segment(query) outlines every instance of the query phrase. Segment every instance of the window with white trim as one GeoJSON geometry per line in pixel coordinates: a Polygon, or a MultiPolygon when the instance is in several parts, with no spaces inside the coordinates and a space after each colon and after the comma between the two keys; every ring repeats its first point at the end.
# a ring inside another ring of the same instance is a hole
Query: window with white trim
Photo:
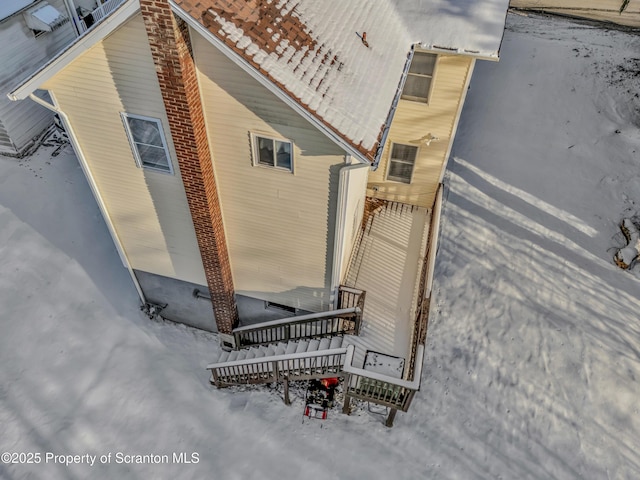
{"type": "Polygon", "coordinates": [[[293,145],[291,141],[284,139],[280,139],[253,133],[251,135],[253,154],[253,164],[257,166],[264,166],[293,172],[293,145]]]}
{"type": "Polygon", "coordinates": [[[387,178],[389,180],[410,184],[412,179],[413,171],[418,151],[418,147],[401,144],[393,144],[388,167],[387,178]]]}
{"type": "Polygon", "coordinates": [[[134,156],[138,167],[169,173],[173,173],[172,163],[160,119],[126,113],[122,112],[121,115],[134,156]]]}
{"type": "Polygon", "coordinates": [[[402,95],[402,99],[426,103],[428,103],[432,85],[437,58],[437,55],[423,52],[414,52],[413,58],[410,67],[405,83],[402,95]]]}

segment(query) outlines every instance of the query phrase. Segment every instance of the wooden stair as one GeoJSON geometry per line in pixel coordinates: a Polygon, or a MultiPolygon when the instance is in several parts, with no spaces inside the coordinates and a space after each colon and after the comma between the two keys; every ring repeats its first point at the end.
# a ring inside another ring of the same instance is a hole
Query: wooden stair
{"type": "Polygon", "coordinates": [[[270,383],[285,380],[300,380],[338,376],[343,369],[347,349],[342,347],[344,339],[341,335],[328,338],[295,340],[268,345],[262,345],[244,349],[227,352],[222,352],[215,362],[206,367],[212,372],[211,383],[219,387],[243,384],[270,383]]]}

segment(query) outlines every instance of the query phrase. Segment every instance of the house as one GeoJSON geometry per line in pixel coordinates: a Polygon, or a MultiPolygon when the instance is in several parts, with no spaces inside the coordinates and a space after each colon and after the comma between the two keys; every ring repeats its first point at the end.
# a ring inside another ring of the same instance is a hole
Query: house
{"type": "Polygon", "coordinates": [[[20,157],[53,122],[53,113],[45,108],[33,102],[11,102],[6,95],[11,87],[21,80],[35,72],[39,67],[75,38],[65,7],[63,0],[38,1],[34,0],[7,0],[0,3],[0,84],[0,154],[20,157]]]}
{"type": "Polygon", "coordinates": [[[635,28],[640,28],[640,0],[546,0],[542,1],[538,0],[511,0],[512,7],[587,19],[614,23],[635,28]]]}
{"type": "Polygon", "coordinates": [[[508,0],[385,0],[372,5],[364,0],[318,2],[310,0],[127,0],[9,94],[11,100],[33,100],[61,116],[121,257],[148,312],[218,333],[228,351],[211,365],[212,380],[217,386],[348,375],[347,398],[363,398],[391,407],[390,425],[396,410],[406,411],[419,384],[437,238],[442,178],[476,60],[498,60],[508,0]],[[44,90],[51,96],[49,104],[34,93],[44,90]]]}

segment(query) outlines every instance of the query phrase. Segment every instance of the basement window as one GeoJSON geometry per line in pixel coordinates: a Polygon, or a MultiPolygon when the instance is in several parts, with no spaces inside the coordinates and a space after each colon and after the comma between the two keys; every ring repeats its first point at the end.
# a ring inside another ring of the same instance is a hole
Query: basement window
{"type": "Polygon", "coordinates": [[[139,167],[163,172],[173,174],[172,164],[161,122],[159,119],[126,113],[122,112],[121,115],[137,166],[139,167]]]}
{"type": "Polygon", "coordinates": [[[390,180],[410,184],[412,179],[413,172],[418,150],[418,147],[400,144],[392,144],[392,148],[387,175],[387,179],[390,180]]]}
{"type": "Polygon", "coordinates": [[[284,139],[280,139],[253,133],[251,133],[251,138],[253,154],[253,165],[268,167],[293,172],[293,145],[291,141],[284,139]]]}
{"type": "Polygon", "coordinates": [[[429,99],[432,88],[433,79],[437,60],[437,55],[423,52],[415,52],[407,75],[401,99],[425,103],[429,103],[429,99]]]}
{"type": "Polygon", "coordinates": [[[297,310],[296,308],[285,305],[272,302],[268,301],[265,301],[265,308],[267,309],[278,310],[287,312],[295,314],[297,310]]]}

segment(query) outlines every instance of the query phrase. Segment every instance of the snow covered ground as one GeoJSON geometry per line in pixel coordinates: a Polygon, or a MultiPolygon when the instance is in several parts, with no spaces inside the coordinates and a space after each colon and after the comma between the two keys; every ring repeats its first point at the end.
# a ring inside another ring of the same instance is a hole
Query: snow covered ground
{"type": "Polygon", "coordinates": [[[71,479],[90,478],[343,479],[380,478],[513,479],[640,478],[640,368],[639,271],[625,272],[612,265],[613,251],[624,243],[617,224],[624,217],[640,216],[640,99],[640,37],[558,19],[510,16],[499,63],[478,63],[446,180],[448,186],[422,390],[407,414],[399,414],[393,429],[384,428],[381,417],[364,409],[349,418],[332,411],[328,420],[301,423],[302,399],[286,408],[277,393],[264,387],[218,391],[210,387],[204,366],[217,355],[215,337],[182,326],[149,320],[137,311],[137,298],[69,146],[53,158],[56,146],[43,147],[29,160],[0,159],[0,452],[40,452],[40,464],[0,464],[0,479],[71,479]],[[117,464],[117,453],[128,455],[168,455],[168,464],[117,464]],[[47,454],[97,455],[94,466],[54,464],[47,454]],[[174,463],[172,453],[184,452],[195,464],[174,463]]]}

